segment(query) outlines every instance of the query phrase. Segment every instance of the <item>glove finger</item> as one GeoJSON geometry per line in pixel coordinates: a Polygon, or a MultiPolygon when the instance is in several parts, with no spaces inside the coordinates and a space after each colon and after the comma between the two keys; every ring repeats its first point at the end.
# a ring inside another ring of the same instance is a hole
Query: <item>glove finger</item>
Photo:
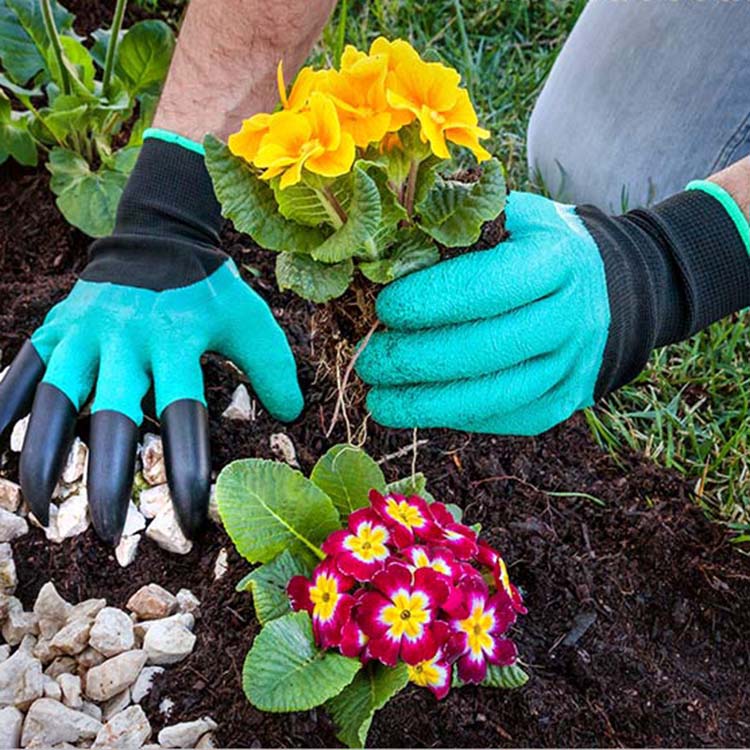
{"type": "Polygon", "coordinates": [[[13,361],[0,384],[0,443],[9,428],[17,421],[30,411],[36,388],[43,375],[45,367],[43,361],[30,341],[26,341],[13,361]]]}
{"type": "Polygon", "coordinates": [[[370,385],[391,386],[450,381],[476,377],[506,369],[521,362],[549,353],[561,347],[568,337],[575,322],[572,315],[560,315],[560,310],[567,309],[556,294],[533,304],[497,317],[469,323],[411,332],[391,331],[376,333],[359,356],[356,367],[361,378],[370,385]]]}
{"type": "Polygon", "coordinates": [[[92,411],[88,476],[88,496],[93,525],[102,540],[114,546],[119,542],[125,522],[133,484],[139,425],[143,417],[141,403],[148,389],[150,382],[143,362],[130,342],[118,339],[109,339],[103,351],[92,411]]]}
{"type": "Polygon", "coordinates": [[[379,319],[388,327],[398,330],[414,330],[472,321],[497,316],[552,294],[563,286],[569,273],[569,265],[557,252],[554,238],[545,233],[531,233],[517,238],[513,238],[492,250],[471,253],[447,260],[397,280],[382,290],[377,299],[376,309],[379,319]],[[548,246],[541,252],[543,241],[548,246]]]}
{"type": "Polygon", "coordinates": [[[375,387],[368,396],[367,405],[375,420],[385,426],[395,428],[414,428],[444,427],[464,430],[471,423],[484,419],[488,415],[513,411],[533,402],[555,386],[565,377],[570,359],[557,351],[517,365],[506,370],[477,378],[446,383],[399,387],[375,387]]]}
{"type": "Polygon", "coordinates": [[[130,417],[113,410],[101,410],[94,413],[91,418],[90,455],[88,473],[88,496],[93,525],[100,538],[115,547],[119,542],[127,515],[128,506],[132,492],[137,446],[138,426],[130,417]]]}
{"type": "Polygon", "coordinates": [[[234,362],[248,377],[258,397],[272,416],[283,421],[292,421],[301,413],[304,403],[297,376],[296,364],[285,334],[274,318],[268,306],[252,292],[252,297],[237,316],[232,321],[227,337],[215,345],[219,352],[234,362]]]}
{"type": "Polygon", "coordinates": [[[37,388],[31,412],[31,416],[21,456],[19,471],[22,490],[38,520],[46,526],[49,520],[49,505],[52,494],[59,479],[73,438],[77,413],[91,391],[97,362],[94,342],[81,336],[70,336],[61,340],[52,352],[42,381],[37,388]]]}
{"type": "Polygon", "coordinates": [[[180,399],[169,404],[161,414],[161,419],[167,477],[178,521],[185,535],[190,539],[194,539],[207,518],[210,492],[211,469],[208,414],[206,407],[203,403],[192,399],[180,399]]]}
{"type": "Polygon", "coordinates": [[[66,458],[74,437],[77,408],[65,393],[50,383],[42,382],[37,388],[31,411],[31,415],[21,455],[19,470],[22,491],[33,513],[44,527],[49,524],[49,507],[52,494],[63,470],[66,458]]]}
{"type": "Polygon", "coordinates": [[[561,217],[559,212],[571,209],[566,204],[560,204],[538,194],[525,192],[511,191],[508,196],[505,209],[506,217],[505,225],[512,237],[517,238],[532,232],[536,233],[547,228],[559,227],[561,217]]]}

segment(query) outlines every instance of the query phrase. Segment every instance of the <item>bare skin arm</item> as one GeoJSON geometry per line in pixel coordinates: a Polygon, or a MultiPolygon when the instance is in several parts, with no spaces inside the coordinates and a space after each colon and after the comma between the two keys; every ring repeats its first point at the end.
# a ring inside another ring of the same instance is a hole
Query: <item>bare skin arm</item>
{"type": "Polygon", "coordinates": [[[277,102],[276,70],[279,60],[283,58],[285,75],[290,81],[305,60],[336,4],[336,0],[288,0],[282,3],[263,0],[191,0],[181,31],[174,57],[154,121],[154,126],[175,132],[195,141],[202,141],[205,134],[211,133],[223,139],[240,128],[242,120],[259,111],[271,111],[277,102]]]}
{"type": "Polygon", "coordinates": [[[710,177],[709,180],[718,184],[731,194],[743,212],[746,218],[750,219],[750,156],[745,158],[733,164],[710,177]]]}

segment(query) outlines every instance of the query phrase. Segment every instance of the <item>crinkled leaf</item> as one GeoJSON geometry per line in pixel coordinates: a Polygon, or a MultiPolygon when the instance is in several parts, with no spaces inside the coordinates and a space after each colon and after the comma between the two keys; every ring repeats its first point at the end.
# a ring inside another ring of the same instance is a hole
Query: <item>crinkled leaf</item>
{"type": "Polygon", "coordinates": [[[496,158],[484,163],[480,178],[474,182],[461,182],[436,176],[434,184],[424,199],[416,205],[419,225],[436,240],[449,247],[469,246],[479,239],[483,223],[497,217],[505,206],[506,188],[502,168],[496,158]]]}
{"type": "MultiPolygon", "coordinates": [[[[327,225],[335,228],[341,222],[332,205],[324,196],[321,190],[303,182],[281,189],[280,184],[280,179],[273,179],[270,184],[274,192],[280,214],[288,219],[307,226],[316,227],[327,225]]],[[[348,174],[336,179],[327,187],[338,202],[344,209],[348,208],[352,190],[352,176],[348,174]]]]}
{"type": "Polygon", "coordinates": [[[18,163],[28,166],[36,166],[38,157],[37,147],[27,128],[27,118],[26,113],[14,113],[11,108],[10,101],[0,89],[0,164],[6,161],[8,156],[12,156],[18,163]]]}
{"type": "Polygon", "coordinates": [[[243,687],[248,700],[257,708],[264,711],[281,712],[308,710],[324,703],[350,684],[361,667],[360,662],[333,652],[320,650],[314,642],[310,617],[304,611],[285,615],[268,623],[256,637],[252,647],[248,654],[243,667],[243,687]]]}
{"type": "Polygon", "coordinates": [[[367,736],[375,712],[381,708],[408,684],[408,670],[405,664],[400,664],[394,669],[372,661],[367,667],[359,672],[354,679],[340,694],[328,701],[326,707],[332,717],[337,728],[337,737],[350,748],[365,748],[367,736]]]}
{"type": "Polygon", "coordinates": [[[175,43],[174,34],[168,25],[160,20],[147,20],[138,22],[128,28],[117,48],[116,68],[118,75],[125,83],[131,95],[136,96],[144,92],[158,93],[169,67],[175,43]]]}
{"type": "Polygon", "coordinates": [[[104,164],[95,172],[91,171],[86,161],[76,153],[56,146],[50,153],[47,167],[51,173],[50,187],[57,197],[56,203],[67,221],[92,237],[100,237],[110,234],[114,226],[116,208],[129,173],[133,166],[135,154],[129,149],[125,149],[116,156],[109,165],[104,164]]]}
{"type": "Polygon", "coordinates": [[[300,296],[317,303],[323,303],[340,296],[346,291],[353,276],[354,267],[351,258],[339,263],[329,264],[318,262],[309,256],[286,252],[282,252],[277,257],[275,270],[278,285],[281,290],[290,289],[300,296]]]}
{"type": "Polygon", "coordinates": [[[270,562],[287,548],[292,554],[317,553],[319,544],[333,531],[340,527],[339,515],[329,497],[301,473],[282,463],[259,459],[247,459],[233,462],[223,469],[217,481],[217,497],[220,516],[227,532],[241,555],[251,562],[270,562]]]}
{"type": "Polygon", "coordinates": [[[387,492],[404,495],[421,495],[425,492],[426,484],[426,478],[423,473],[418,472],[412,476],[406,477],[390,483],[386,486],[387,492]]]}
{"type": "Polygon", "coordinates": [[[372,250],[367,246],[368,240],[371,244],[380,226],[382,216],[380,196],[376,183],[361,166],[355,164],[352,173],[352,192],[347,211],[347,221],[316,248],[312,250],[312,258],[327,263],[334,263],[357,256],[370,257],[372,250]]]}
{"type": "Polygon", "coordinates": [[[52,105],[41,110],[41,114],[48,130],[53,133],[57,141],[65,141],[71,134],[86,133],[93,118],[93,114],[88,101],[76,95],[69,95],[61,94],[56,97],[52,105]]]}
{"type": "Polygon", "coordinates": [[[310,479],[330,497],[340,514],[343,522],[354,511],[369,504],[368,498],[371,488],[383,492],[386,485],[384,475],[378,464],[363,450],[348,444],[341,444],[331,448],[320,458],[311,472],[310,479]]]}
{"type": "Polygon", "coordinates": [[[482,683],[483,686],[507,689],[514,689],[522,687],[529,679],[529,675],[517,664],[506,666],[500,666],[488,664],[487,675],[485,679],[482,683]]]}
{"type": "Polygon", "coordinates": [[[381,162],[361,160],[358,163],[376,183],[381,201],[381,218],[380,225],[372,236],[366,243],[368,257],[379,260],[385,256],[396,240],[400,221],[408,218],[407,213],[390,187],[387,171],[381,162]]]}
{"type": "Polygon", "coordinates": [[[308,253],[323,242],[326,235],[319,229],[304,226],[286,219],[280,215],[273,191],[264,181],[260,180],[247,163],[230,152],[227,146],[213,136],[207,136],[204,142],[206,153],[206,165],[211,176],[217,197],[222,206],[223,215],[231,220],[238,231],[248,234],[261,246],[268,249],[302,254],[308,253]]]}
{"type": "MultiPolygon", "coordinates": [[[[3,68],[13,81],[21,85],[25,84],[40,71],[46,71],[46,61],[45,52],[48,46],[48,41],[39,0],[0,0],[0,60],[3,68]]],[[[74,16],[54,0],[50,0],[56,27],[60,33],[70,32],[74,16]]],[[[49,79],[45,74],[43,82],[49,79]]]]}
{"type": "MultiPolygon", "coordinates": [[[[72,93],[86,97],[93,101],[94,77],[95,77],[94,62],[90,52],[79,40],[68,36],[61,36],[61,45],[63,50],[65,67],[69,72],[72,85],[72,93]]],[[[45,51],[47,67],[54,81],[60,81],[60,72],[57,58],[50,45],[45,51]]]]}
{"type": "Polygon", "coordinates": [[[286,590],[289,580],[295,575],[309,575],[310,569],[302,559],[291,554],[289,550],[285,550],[271,562],[258,566],[242,579],[236,586],[236,591],[248,591],[252,593],[254,606],[257,618],[261,624],[265,624],[291,611],[289,599],[286,590]]]}
{"type": "Polygon", "coordinates": [[[405,229],[399,229],[392,238],[392,246],[389,252],[389,256],[381,260],[360,263],[359,268],[366,278],[376,283],[386,284],[400,277],[429,266],[433,265],[440,260],[440,255],[433,239],[417,228],[412,227],[405,229]]]}

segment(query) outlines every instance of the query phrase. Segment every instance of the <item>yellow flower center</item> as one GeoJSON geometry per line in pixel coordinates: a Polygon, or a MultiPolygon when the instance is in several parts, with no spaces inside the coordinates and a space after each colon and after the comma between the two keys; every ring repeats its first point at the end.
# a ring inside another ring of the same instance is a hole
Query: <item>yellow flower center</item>
{"type": "Polygon", "coordinates": [[[502,558],[498,558],[499,575],[500,581],[505,591],[509,597],[512,597],[512,591],[509,578],[507,567],[504,562],[502,558]]]}
{"type": "Polygon", "coordinates": [[[328,574],[323,573],[316,576],[315,585],[311,587],[309,592],[310,598],[314,605],[313,616],[323,621],[329,620],[333,615],[339,596],[338,588],[336,579],[332,576],[328,574]]]}
{"type": "Polygon", "coordinates": [[[423,550],[416,550],[413,560],[415,568],[431,568],[437,572],[446,575],[450,575],[451,572],[449,567],[444,560],[437,558],[431,561],[423,550]]]}
{"type": "Polygon", "coordinates": [[[489,650],[492,646],[492,639],[488,632],[494,626],[494,618],[491,613],[486,613],[482,604],[475,604],[469,617],[463,620],[459,623],[459,627],[462,631],[467,632],[469,648],[475,657],[480,656],[484,650],[489,650]]]}
{"type": "Polygon", "coordinates": [[[385,528],[377,526],[373,528],[372,524],[368,522],[364,522],[359,525],[356,535],[351,535],[346,538],[344,546],[360,559],[366,562],[382,559],[388,556],[388,551],[384,543],[386,536],[385,528]]]}
{"type": "Polygon", "coordinates": [[[387,503],[386,511],[390,517],[409,528],[420,527],[424,524],[424,519],[419,510],[404,500],[398,501],[392,498],[388,498],[387,503]]]}
{"type": "Polygon", "coordinates": [[[439,683],[441,679],[441,674],[439,670],[435,665],[436,658],[428,660],[415,665],[407,665],[409,680],[421,687],[426,687],[439,683]]]}
{"type": "Polygon", "coordinates": [[[422,626],[429,620],[428,602],[423,592],[414,592],[410,594],[403,590],[396,593],[392,599],[392,604],[385,607],[382,613],[382,619],[389,626],[389,635],[394,639],[399,639],[404,635],[413,639],[422,634],[422,626]]]}

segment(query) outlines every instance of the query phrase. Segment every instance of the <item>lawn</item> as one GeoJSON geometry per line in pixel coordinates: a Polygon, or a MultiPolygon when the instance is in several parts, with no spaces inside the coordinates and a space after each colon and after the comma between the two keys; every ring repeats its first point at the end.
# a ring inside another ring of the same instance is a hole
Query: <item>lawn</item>
{"type": "MultiPolygon", "coordinates": [[[[746,419],[750,395],[750,349],[745,336],[746,313],[718,324],[685,343],[657,352],[639,378],[586,415],[598,442],[615,453],[625,448],[638,451],[695,479],[696,501],[715,519],[730,524],[740,539],[750,539],[750,467],[748,463],[749,430],[746,419]]],[[[508,0],[496,4],[472,0],[378,0],[371,2],[342,0],[313,57],[316,62],[334,58],[344,42],[364,48],[378,35],[406,38],[429,55],[460,70],[480,112],[480,121],[493,132],[490,148],[505,163],[512,189],[539,190],[526,170],[525,133],[533,105],[559,50],[585,4],[584,0],[508,0]]]]}

